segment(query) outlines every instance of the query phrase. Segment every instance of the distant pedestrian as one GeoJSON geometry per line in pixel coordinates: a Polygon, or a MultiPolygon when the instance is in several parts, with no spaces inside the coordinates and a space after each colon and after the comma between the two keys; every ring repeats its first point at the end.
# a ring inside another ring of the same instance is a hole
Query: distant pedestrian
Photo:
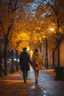
{"type": "Polygon", "coordinates": [[[43,65],[43,59],[41,53],[37,50],[39,49],[35,49],[32,57],[32,61],[35,74],[35,81],[36,85],[38,82],[39,70],[41,70],[43,65]]]}
{"type": "Polygon", "coordinates": [[[27,51],[26,52],[27,48],[25,48],[27,47],[23,48],[23,50],[20,54],[20,68],[23,73],[23,77],[24,81],[25,84],[27,79],[28,73],[29,69],[30,71],[30,67],[29,63],[32,64],[31,59],[30,61],[30,57],[27,51]]]}

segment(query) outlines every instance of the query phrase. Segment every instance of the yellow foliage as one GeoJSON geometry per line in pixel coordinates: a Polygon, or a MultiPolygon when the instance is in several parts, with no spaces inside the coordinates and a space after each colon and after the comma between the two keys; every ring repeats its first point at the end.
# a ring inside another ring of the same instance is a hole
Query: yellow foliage
{"type": "Polygon", "coordinates": [[[26,32],[21,32],[21,33],[17,35],[18,40],[22,40],[21,41],[25,40],[26,41],[30,39],[30,38],[29,34],[25,33],[26,32]]]}

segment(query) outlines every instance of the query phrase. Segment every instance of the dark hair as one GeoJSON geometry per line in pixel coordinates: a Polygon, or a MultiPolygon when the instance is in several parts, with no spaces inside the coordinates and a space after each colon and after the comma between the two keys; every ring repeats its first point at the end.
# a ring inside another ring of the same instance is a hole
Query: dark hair
{"type": "Polygon", "coordinates": [[[34,52],[38,52],[38,51],[37,47],[34,52]]]}
{"type": "Polygon", "coordinates": [[[23,51],[26,51],[27,49],[27,47],[25,47],[24,46],[23,51]]]}

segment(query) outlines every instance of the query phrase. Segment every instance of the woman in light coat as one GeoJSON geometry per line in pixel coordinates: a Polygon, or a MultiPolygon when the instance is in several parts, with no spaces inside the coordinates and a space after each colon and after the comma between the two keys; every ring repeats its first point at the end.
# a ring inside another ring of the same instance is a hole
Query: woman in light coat
{"type": "Polygon", "coordinates": [[[32,57],[33,68],[35,73],[35,81],[36,85],[38,82],[37,79],[38,81],[39,70],[41,70],[43,65],[43,59],[41,53],[37,50],[39,49],[35,49],[34,53],[32,57]]]}

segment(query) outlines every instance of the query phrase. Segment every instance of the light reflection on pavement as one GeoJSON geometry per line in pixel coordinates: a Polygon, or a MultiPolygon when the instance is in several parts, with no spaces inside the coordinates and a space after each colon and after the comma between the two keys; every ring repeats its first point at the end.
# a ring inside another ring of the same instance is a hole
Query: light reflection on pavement
{"type": "Polygon", "coordinates": [[[5,77],[0,78],[0,96],[64,96],[64,81],[55,81],[54,76],[54,71],[52,70],[44,70],[40,71],[39,75],[38,84],[36,85],[35,83],[34,72],[31,67],[31,71],[28,72],[28,79],[26,84],[24,84],[22,76],[22,72],[21,71],[17,72],[14,74],[10,74],[7,76],[3,76],[5,77]]]}

